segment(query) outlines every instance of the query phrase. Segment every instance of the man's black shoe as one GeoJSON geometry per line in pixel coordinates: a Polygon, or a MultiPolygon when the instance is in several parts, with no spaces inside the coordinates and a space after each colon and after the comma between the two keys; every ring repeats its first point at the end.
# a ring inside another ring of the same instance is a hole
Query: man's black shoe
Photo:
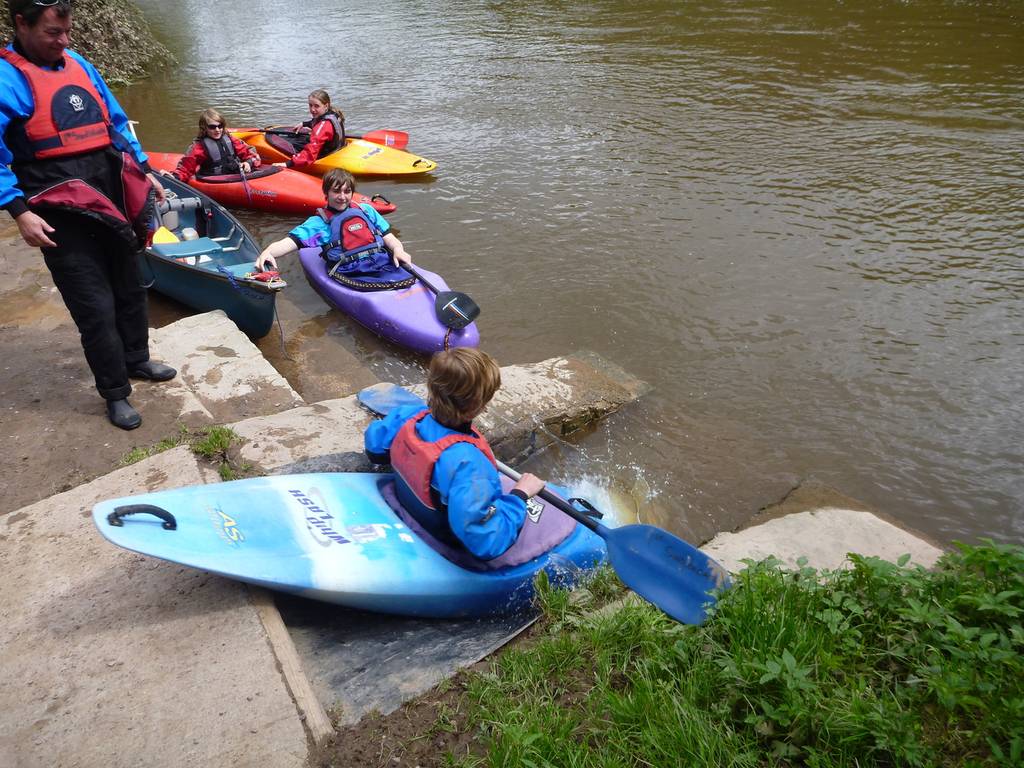
{"type": "Polygon", "coordinates": [[[164,364],[152,361],[146,361],[135,365],[129,368],[129,376],[132,378],[143,379],[160,382],[172,379],[176,376],[177,371],[173,368],[164,364]]]}
{"type": "Polygon", "coordinates": [[[124,430],[131,430],[140,426],[142,422],[141,416],[130,404],[127,399],[107,400],[107,409],[108,417],[112,424],[124,430]]]}

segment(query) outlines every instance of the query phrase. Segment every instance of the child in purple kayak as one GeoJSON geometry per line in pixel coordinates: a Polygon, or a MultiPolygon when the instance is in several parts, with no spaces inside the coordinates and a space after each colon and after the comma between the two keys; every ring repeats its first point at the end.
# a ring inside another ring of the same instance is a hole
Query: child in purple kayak
{"type": "Polygon", "coordinates": [[[412,282],[413,277],[400,266],[413,263],[401,241],[391,232],[389,223],[369,204],[357,204],[353,202],[356,185],[351,173],[336,168],[324,176],[322,185],[327,205],[289,232],[288,236],[267,246],[256,260],[257,271],[263,271],[269,266],[277,270],[277,258],[296,252],[301,248],[321,247],[331,277],[364,290],[397,288],[412,282]]]}
{"type": "Polygon", "coordinates": [[[366,428],[364,438],[365,450],[372,463],[391,465],[395,473],[395,493],[403,508],[439,542],[465,549],[478,560],[492,561],[506,553],[519,538],[527,516],[527,500],[544,489],[544,481],[525,472],[509,493],[503,493],[494,457],[486,440],[472,428],[472,420],[483,411],[501,384],[499,365],[489,355],[474,348],[456,348],[434,354],[431,360],[427,380],[429,409],[416,405],[398,407],[366,428]]]}

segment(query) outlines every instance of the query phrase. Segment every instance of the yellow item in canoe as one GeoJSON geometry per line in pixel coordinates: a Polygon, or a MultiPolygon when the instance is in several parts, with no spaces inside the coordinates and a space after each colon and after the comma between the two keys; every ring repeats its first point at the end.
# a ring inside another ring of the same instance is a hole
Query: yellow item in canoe
{"type": "Polygon", "coordinates": [[[179,238],[170,230],[166,226],[162,226],[154,233],[152,241],[154,244],[169,243],[174,243],[179,242],[179,238]]]}

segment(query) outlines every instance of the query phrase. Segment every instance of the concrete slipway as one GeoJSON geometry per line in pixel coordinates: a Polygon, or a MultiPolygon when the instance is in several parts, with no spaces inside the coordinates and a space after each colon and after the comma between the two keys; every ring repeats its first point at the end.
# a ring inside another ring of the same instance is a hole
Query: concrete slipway
{"type": "MultiPolygon", "coordinates": [[[[105,542],[90,522],[90,507],[101,499],[163,488],[220,481],[217,475],[181,446],[6,515],[0,521],[0,569],[6,581],[0,597],[0,641],[4,652],[0,680],[0,766],[65,766],[302,766],[310,744],[331,730],[323,710],[333,702],[317,700],[271,598],[241,584],[120,550],[105,542]]],[[[148,395],[176,399],[186,423],[228,423],[244,440],[239,459],[267,472],[362,470],[361,435],[369,417],[350,396],[307,405],[220,312],[185,319],[153,333],[154,356],[179,367],[180,377],[148,395]]],[[[893,559],[908,551],[916,562],[930,565],[941,550],[833,493],[813,488],[799,490],[764,515],[766,521],[739,532],[717,536],[705,549],[733,570],[744,559],[773,553],[790,563],[803,554],[818,567],[838,567],[849,550],[893,559]]],[[[583,355],[502,368],[504,387],[481,423],[504,460],[529,451],[554,434],[566,433],[642,395],[644,385],[596,358],[583,355]]]]}

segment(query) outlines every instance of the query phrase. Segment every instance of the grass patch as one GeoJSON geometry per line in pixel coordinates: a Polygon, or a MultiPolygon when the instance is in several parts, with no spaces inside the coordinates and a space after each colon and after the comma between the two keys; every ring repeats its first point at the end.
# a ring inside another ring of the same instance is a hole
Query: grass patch
{"type": "MultiPolygon", "coordinates": [[[[615,612],[587,614],[594,601],[616,587],[607,572],[591,585],[591,597],[573,598],[540,585],[546,621],[535,644],[505,652],[487,673],[468,675],[458,728],[476,730],[481,745],[470,753],[440,755],[438,765],[475,766],[873,766],[1020,766],[1024,757],[1024,628],[1024,548],[986,544],[976,547],[960,545],[931,571],[851,554],[852,569],[832,572],[784,571],[774,559],[748,566],[703,627],[681,627],[647,604],[629,604],[615,612]]],[[[435,728],[448,731],[454,727],[450,708],[435,728]]]]}
{"type": "Polygon", "coordinates": [[[163,452],[189,441],[190,435],[188,428],[183,425],[179,424],[177,434],[162,440],[153,446],[145,447],[134,447],[119,459],[118,466],[128,466],[149,457],[163,452]]]}
{"type": "Polygon", "coordinates": [[[160,441],[154,446],[144,448],[136,447],[124,455],[119,462],[120,467],[129,465],[182,444],[187,444],[195,454],[204,458],[216,465],[222,480],[230,480],[245,476],[250,472],[251,466],[244,463],[237,467],[229,455],[230,446],[240,441],[240,437],[229,428],[222,426],[203,427],[197,430],[191,430],[180,424],[178,434],[160,441]]]}

